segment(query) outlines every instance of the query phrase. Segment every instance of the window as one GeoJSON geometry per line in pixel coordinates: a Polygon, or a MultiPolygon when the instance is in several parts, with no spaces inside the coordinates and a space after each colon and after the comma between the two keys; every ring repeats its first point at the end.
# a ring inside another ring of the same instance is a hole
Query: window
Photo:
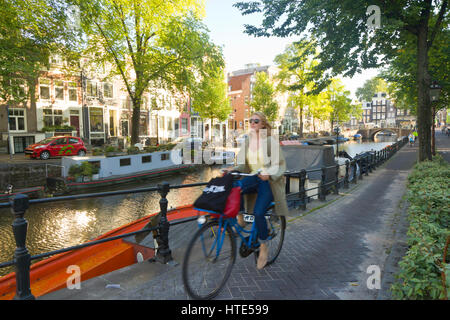
{"type": "Polygon", "coordinates": [[[44,99],[46,100],[50,99],[50,80],[48,79],[41,79],[39,80],[40,84],[39,88],[40,94],[40,99],[44,99]]]}
{"type": "Polygon", "coordinates": [[[43,110],[44,120],[44,126],[61,126],[63,121],[62,110],[54,109],[45,109],[43,110]]]}
{"type": "Polygon", "coordinates": [[[114,110],[110,110],[109,113],[109,126],[110,136],[116,136],[117,134],[115,118],[116,120],[116,111],[114,110]]]}
{"type": "Polygon", "coordinates": [[[71,144],[75,144],[79,143],[79,140],[74,138],[69,138],[69,142],[67,143],[71,144]]]}
{"type": "Polygon", "coordinates": [[[55,81],[55,99],[60,100],[64,100],[64,82],[62,81],[55,81]]]}
{"type": "Polygon", "coordinates": [[[107,98],[113,98],[113,85],[109,83],[104,83],[103,85],[103,89],[104,97],[107,98]]]}
{"type": "Polygon", "coordinates": [[[142,156],[142,163],[150,163],[152,159],[151,160],[151,155],[147,155],[149,156],[142,156]]]}
{"type": "Polygon", "coordinates": [[[69,82],[68,85],[68,87],[69,101],[77,101],[77,84],[74,82],[69,82]]]}
{"type": "Polygon", "coordinates": [[[25,110],[23,109],[10,109],[8,110],[9,116],[9,129],[12,131],[24,131],[26,130],[25,125],[25,110]]]}
{"type": "Polygon", "coordinates": [[[67,138],[60,138],[56,140],[51,144],[56,145],[66,145],[67,143],[67,138]]]}
{"type": "Polygon", "coordinates": [[[89,115],[90,121],[90,126],[91,132],[102,132],[103,130],[103,109],[101,108],[91,108],[89,109],[90,117],[89,115]]]}
{"type": "Polygon", "coordinates": [[[97,83],[92,81],[87,81],[87,95],[91,97],[97,97],[97,83]]]}
{"type": "Polygon", "coordinates": [[[182,118],[181,120],[181,124],[182,134],[184,135],[188,133],[188,119],[186,118],[182,118]]]}
{"type": "Polygon", "coordinates": [[[161,157],[161,161],[169,160],[169,153],[164,153],[160,155],[161,157]]]}
{"type": "Polygon", "coordinates": [[[131,164],[131,158],[123,158],[125,159],[120,159],[120,166],[130,166],[131,164]]]}
{"type": "Polygon", "coordinates": [[[147,128],[148,128],[147,123],[147,117],[141,115],[139,123],[139,135],[142,136],[146,136],[148,135],[147,128]]]}

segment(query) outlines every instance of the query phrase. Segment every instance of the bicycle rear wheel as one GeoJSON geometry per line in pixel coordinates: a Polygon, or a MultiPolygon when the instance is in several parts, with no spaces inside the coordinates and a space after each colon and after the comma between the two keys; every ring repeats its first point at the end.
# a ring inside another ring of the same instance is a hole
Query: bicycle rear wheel
{"type": "Polygon", "coordinates": [[[234,234],[232,228],[228,225],[225,231],[219,220],[213,220],[202,226],[195,234],[188,246],[184,257],[182,269],[182,277],[185,289],[189,296],[195,299],[211,299],[217,295],[223,287],[230,276],[236,257],[236,246],[234,234]]]}
{"type": "MultiPolygon", "coordinates": [[[[272,264],[277,258],[281,251],[283,245],[285,233],[286,224],[286,220],[284,216],[278,216],[271,208],[265,216],[269,231],[269,241],[266,242],[269,250],[268,256],[268,260],[266,266],[272,264]]],[[[259,250],[255,252],[255,262],[258,258],[259,254],[259,250]]]]}

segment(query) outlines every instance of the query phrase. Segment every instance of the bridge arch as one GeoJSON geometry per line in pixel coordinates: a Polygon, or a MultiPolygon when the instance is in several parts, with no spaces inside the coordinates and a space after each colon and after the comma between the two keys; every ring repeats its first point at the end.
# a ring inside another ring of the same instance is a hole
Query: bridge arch
{"type": "Polygon", "coordinates": [[[382,131],[387,132],[389,132],[393,134],[399,135],[399,130],[395,128],[374,128],[369,131],[370,133],[370,139],[374,139],[375,135],[382,131]]]}

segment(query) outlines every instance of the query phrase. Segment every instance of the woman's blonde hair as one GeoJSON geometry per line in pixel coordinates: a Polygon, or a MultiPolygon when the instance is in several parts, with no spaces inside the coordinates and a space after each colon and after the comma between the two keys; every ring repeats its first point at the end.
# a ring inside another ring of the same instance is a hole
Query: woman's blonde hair
{"type": "Polygon", "coordinates": [[[252,113],[252,117],[253,115],[257,115],[261,120],[263,125],[263,128],[267,129],[267,133],[269,136],[272,129],[272,128],[265,114],[259,111],[256,111],[252,113]]]}

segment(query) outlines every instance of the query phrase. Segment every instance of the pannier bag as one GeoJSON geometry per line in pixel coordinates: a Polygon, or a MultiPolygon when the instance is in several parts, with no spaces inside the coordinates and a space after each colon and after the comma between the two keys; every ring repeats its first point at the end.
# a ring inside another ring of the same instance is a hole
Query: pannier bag
{"type": "Polygon", "coordinates": [[[226,205],[223,213],[228,217],[232,217],[232,218],[236,217],[240,210],[241,198],[241,188],[239,187],[233,187],[227,199],[226,205]]]}
{"type": "Polygon", "coordinates": [[[198,199],[194,203],[194,207],[197,208],[212,211],[220,212],[224,212],[228,197],[232,189],[233,180],[233,176],[230,174],[225,174],[224,176],[211,179],[207,185],[198,199]]]}

